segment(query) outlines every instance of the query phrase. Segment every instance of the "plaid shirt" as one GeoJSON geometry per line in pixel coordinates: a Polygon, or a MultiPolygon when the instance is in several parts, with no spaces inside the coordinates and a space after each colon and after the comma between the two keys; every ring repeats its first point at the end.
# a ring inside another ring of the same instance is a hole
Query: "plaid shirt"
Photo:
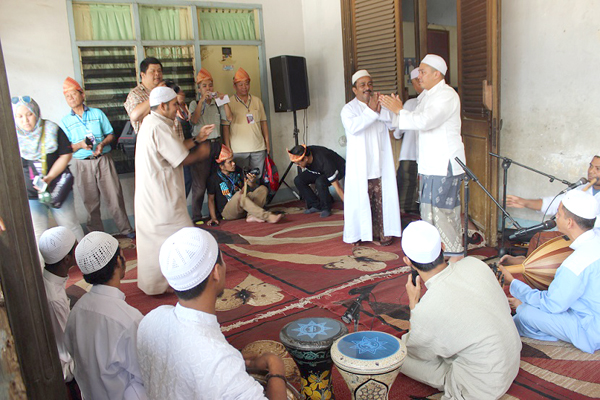
{"type": "MultiPolygon", "coordinates": [[[[131,90],[124,104],[125,108],[131,119],[131,114],[137,105],[146,101],[149,100],[150,91],[148,91],[144,85],[140,83],[140,84],[131,90]]],[[[138,131],[139,133],[140,122],[130,121],[137,135],[138,131]]]]}

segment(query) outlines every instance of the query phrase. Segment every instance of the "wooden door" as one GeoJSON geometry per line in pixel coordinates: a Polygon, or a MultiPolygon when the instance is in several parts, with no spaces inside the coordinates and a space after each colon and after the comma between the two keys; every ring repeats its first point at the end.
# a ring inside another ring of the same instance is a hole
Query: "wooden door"
{"type": "Polygon", "coordinates": [[[450,38],[449,31],[443,30],[431,29],[427,29],[427,49],[428,53],[435,54],[441,56],[445,61],[448,67],[448,69],[445,75],[445,79],[446,83],[450,84],[451,80],[450,76],[452,72],[450,66],[451,66],[450,59],[450,38]]]}
{"type": "MultiPolygon", "coordinates": [[[[459,92],[461,100],[462,133],[465,146],[467,165],[479,179],[481,183],[494,197],[498,198],[498,163],[496,158],[489,156],[489,152],[497,153],[499,140],[500,102],[500,64],[500,0],[457,0],[459,76],[459,92]]],[[[483,227],[488,243],[493,245],[497,242],[498,224],[498,209],[478,185],[472,182],[470,188],[469,216],[483,227]]]]}

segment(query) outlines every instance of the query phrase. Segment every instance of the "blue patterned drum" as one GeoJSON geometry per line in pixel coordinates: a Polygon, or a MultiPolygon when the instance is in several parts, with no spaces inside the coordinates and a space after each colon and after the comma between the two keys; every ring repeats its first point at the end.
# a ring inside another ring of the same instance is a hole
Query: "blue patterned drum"
{"type": "Polygon", "coordinates": [[[332,345],[331,354],[333,361],[353,394],[353,399],[388,399],[388,394],[393,383],[406,356],[406,347],[403,342],[394,336],[386,333],[374,331],[365,331],[348,334],[340,338],[332,345]]]}
{"type": "Polygon", "coordinates": [[[330,351],[333,342],[348,332],[347,328],[339,321],[328,318],[304,318],[287,324],[280,332],[280,339],[298,366],[301,376],[302,387],[301,392],[307,399],[334,399],[331,377],[332,361],[330,351]]]}

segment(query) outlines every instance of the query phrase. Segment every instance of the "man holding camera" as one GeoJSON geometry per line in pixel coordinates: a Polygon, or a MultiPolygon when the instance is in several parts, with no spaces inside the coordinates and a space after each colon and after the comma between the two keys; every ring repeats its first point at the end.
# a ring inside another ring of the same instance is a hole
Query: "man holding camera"
{"type": "Polygon", "coordinates": [[[263,222],[276,223],[282,218],[281,214],[277,215],[266,211],[262,208],[266,202],[268,190],[265,186],[258,185],[257,178],[260,174],[259,169],[253,169],[246,173],[235,164],[233,151],[223,144],[221,152],[216,160],[219,170],[210,177],[207,186],[210,217],[209,225],[219,225],[219,217],[228,220],[240,219],[246,216],[246,222],[263,222]]]}
{"type": "Polygon", "coordinates": [[[73,153],[73,162],[75,183],[79,191],[88,214],[87,227],[89,231],[104,231],[100,209],[102,196],[104,199],[120,234],[125,235],[130,238],[135,238],[135,233],[129,221],[126,211],[121,186],[115,166],[110,154],[111,144],[114,140],[113,129],[106,115],[99,109],[87,107],[84,103],[85,95],[83,90],[77,81],[69,77],[63,82],[63,93],[72,112],[62,118],[60,124],[61,128],[72,143],[73,153]]]}

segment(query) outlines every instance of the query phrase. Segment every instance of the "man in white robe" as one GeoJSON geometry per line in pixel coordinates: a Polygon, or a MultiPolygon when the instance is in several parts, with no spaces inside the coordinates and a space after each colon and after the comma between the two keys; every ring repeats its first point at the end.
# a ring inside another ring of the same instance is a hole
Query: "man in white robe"
{"type": "Polygon", "coordinates": [[[170,88],[158,86],[150,94],[151,113],[144,119],[137,137],[135,165],[135,218],[137,237],[138,287],[148,295],[157,295],[167,292],[168,283],[161,273],[158,261],[158,255],[160,247],[166,238],[181,228],[187,226],[193,226],[187,207],[183,170],[183,166],[207,159],[210,151],[209,143],[203,143],[213,129],[215,125],[205,125],[198,136],[184,141],[172,128],[177,114],[176,93],[170,88]]]}
{"type": "Polygon", "coordinates": [[[389,134],[392,116],[389,111],[378,104],[378,94],[373,92],[373,82],[367,70],[360,70],[353,75],[352,81],[355,98],[344,106],[341,112],[341,117],[345,130],[347,141],[346,164],[346,175],[344,199],[344,223],[343,240],[347,243],[355,243],[361,241],[377,241],[384,245],[392,244],[393,236],[401,237],[400,211],[395,176],[395,169],[389,134]]]}

